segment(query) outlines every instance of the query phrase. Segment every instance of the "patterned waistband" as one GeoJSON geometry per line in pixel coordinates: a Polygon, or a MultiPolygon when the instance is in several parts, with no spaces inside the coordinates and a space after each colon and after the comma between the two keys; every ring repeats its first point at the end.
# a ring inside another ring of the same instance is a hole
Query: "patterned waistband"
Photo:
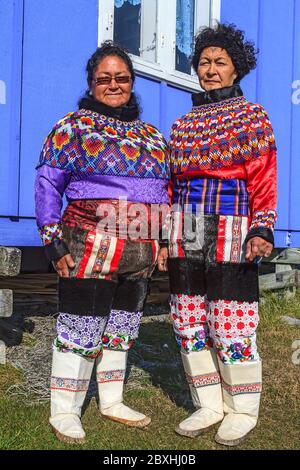
{"type": "Polygon", "coordinates": [[[211,178],[194,178],[192,179],[175,179],[174,186],[174,203],[179,205],[183,208],[189,205],[189,212],[195,213],[229,215],[235,215],[248,216],[248,210],[249,200],[245,180],[233,179],[228,180],[211,178]]]}
{"type": "Polygon", "coordinates": [[[70,201],[64,212],[62,220],[63,225],[71,227],[77,227],[88,231],[93,230],[113,236],[124,238],[128,237],[133,239],[137,238],[137,231],[139,241],[148,241],[159,238],[163,220],[168,210],[168,205],[164,204],[137,203],[107,199],[81,200],[70,201]]]}

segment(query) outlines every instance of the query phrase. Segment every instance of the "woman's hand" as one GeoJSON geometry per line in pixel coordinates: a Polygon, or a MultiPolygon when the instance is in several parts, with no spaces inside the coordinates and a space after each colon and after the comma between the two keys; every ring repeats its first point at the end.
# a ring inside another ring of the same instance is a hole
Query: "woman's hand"
{"type": "Polygon", "coordinates": [[[168,271],[167,266],[168,252],[168,248],[166,247],[164,247],[160,249],[158,256],[158,267],[159,271],[165,272],[168,271]]]}
{"type": "Polygon", "coordinates": [[[246,261],[248,261],[252,262],[256,256],[262,257],[266,257],[270,256],[271,252],[272,252],[273,246],[272,244],[259,237],[253,237],[247,242],[246,249],[246,253],[245,257],[246,261]]]}
{"type": "Polygon", "coordinates": [[[75,266],[74,260],[70,254],[67,254],[58,259],[57,261],[53,262],[53,265],[55,269],[60,277],[69,277],[69,269],[73,269],[75,266]]]}

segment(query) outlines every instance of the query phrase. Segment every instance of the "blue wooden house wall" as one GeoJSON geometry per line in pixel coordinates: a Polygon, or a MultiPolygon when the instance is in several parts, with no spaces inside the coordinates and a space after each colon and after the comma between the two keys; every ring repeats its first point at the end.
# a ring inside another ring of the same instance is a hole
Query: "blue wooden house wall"
{"type": "MultiPolygon", "coordinates": [[[[43,140],[55,122],[68,112],[76,108],[76,103],[85,90],[85,66],[87,59],[97,46],[98,24],[98,0],[5,0],[0,0],[0,207],[0,245],[32,246],[40,244],[35,224],[33,192],[36,165],[43,140]]],[[[265,106],[273,125],[278,149],[278,189],[279,193],[278,210],[279,215],[275,238],[277,247],[300,247],[300,138],[300,99],[292,101],[293,83],[300,79],[300,19],[300,0],[221,0],[221,21],[232,22],[245,31],[247,38],[254,40],[260,51],[257,69],[242,81],[242,87],[247,98],[265,106]]],[[[144,119],[159,127],[167,138],[172,123],[177,117],[191,109],[190,93],[160,81],[138,76],[134,88],[141,98],[144,119]]]]}

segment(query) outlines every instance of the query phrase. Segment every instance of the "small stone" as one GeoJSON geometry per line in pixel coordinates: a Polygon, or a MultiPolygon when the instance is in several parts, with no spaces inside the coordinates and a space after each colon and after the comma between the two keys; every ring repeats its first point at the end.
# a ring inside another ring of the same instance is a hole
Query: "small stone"
{"type": "Polygon", "coordinates": [[[9,289],[0,289],[0,317],[9,317],[12,315],[13,311],[13,291],[9,289]]]}
{"type": "Polygon", "coordinates": [[[5,343],[1,340],[0,341],[0,363],[1,365],[5,365],[6,363],[6,347],[5,343]]]}
{"type": "Polygon", "coordinates": [[[13,247],[8,247],[0,246],[0,276],[16,276],[19,274],[21,266],[21,250],[17,248],[13,247]]]}
{"type": "Polygon", "coordinates": [[[287,316],[283,316],[282,315],[281,320],[293,326],[300,326],[300,319],[297,319],[293,317],[287,316]]]}

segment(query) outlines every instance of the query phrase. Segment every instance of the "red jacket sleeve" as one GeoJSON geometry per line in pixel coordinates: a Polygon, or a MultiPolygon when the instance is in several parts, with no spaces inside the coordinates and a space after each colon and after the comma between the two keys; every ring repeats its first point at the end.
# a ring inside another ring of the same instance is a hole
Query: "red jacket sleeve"
{"type": "Polygon", "coordinates": [[[270,152],[257,157],[251,161],[245,163],[245,165],[247,176],[247,187],[249,196],[250,214],[251,218],[250,229],[261,227],[268,228],[273,231],[277,216],[276,212],[277,200],[277,182],[276,159],[276,150],[271,150],[270,152]]]}

